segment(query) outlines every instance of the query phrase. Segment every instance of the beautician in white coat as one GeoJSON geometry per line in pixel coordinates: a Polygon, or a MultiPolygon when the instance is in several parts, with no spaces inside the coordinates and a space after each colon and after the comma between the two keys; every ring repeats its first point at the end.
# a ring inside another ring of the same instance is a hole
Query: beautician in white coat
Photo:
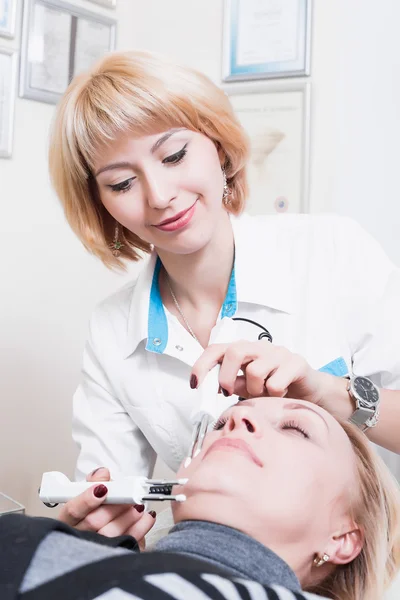
{"type": "MultiPolygon", "coordinates": [[[[175,470],[187,452],[191,431],[190,415],[196,398],[193,389],[215,361],[223,361],[220,383],[226,394],[238,392],[242,395],[285,395],[319,403],[334,414],[355,419],[374,442],[400,453],[400,394],[383,388],[400,389],[400,274],[375,241],[352,221],[336,217],[314,216],[239,217],[245,206],[247,188],[245,168],[248,157],[247,141],[225,94],[203,75],[144,52],[109,54],[89,73],[75,77],[58,106],[50,147],[50,172],[69,223],[84,245],[110,267],[120,267],[123,260],[139,260],[139,249],[151,254],[137,280],[103,302],[93,314],[84,359],[82,380],[74,399],[74,437],[79,445],[78,474],[81,478],[102,465],[114,476],[151,473],[157,454],[175,470]],[[247,341],[230,347],[207,347],[216,322],[223,316],[246,318],[257,324],[239,322],[240,337],[247,341]],[[248,388],[235,380],[240,366],[244,366],[248,388]],[[273,344],[257,340],[264,327],[272,334],[273,344]],[[344,375],[369,377],[350,383],[344,375]]],[[[66,507],[63,517],[76,525],[87,510],[75,500],[73,520],[66,507]]],[[[93,528],[100,530],[112,513],[108,513],[93,528]]],[[[92,509],[102,501],[92,498],[92,509]]]]}

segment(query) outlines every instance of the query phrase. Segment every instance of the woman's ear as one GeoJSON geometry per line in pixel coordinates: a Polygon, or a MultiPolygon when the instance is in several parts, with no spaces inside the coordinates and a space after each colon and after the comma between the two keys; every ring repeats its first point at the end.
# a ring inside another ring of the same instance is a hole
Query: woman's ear
{"type": "Polygon", "coordinates": [[[364,541],[364,535],[360,528],[355,524],[353,524],[353,528],[347,530],[333,535],[329,546],[326,550],[326,552],[329,556],[329,561],[330,563],[339,565],[348,563],[355,559],[360,553],[363,547],[364,541]]]}

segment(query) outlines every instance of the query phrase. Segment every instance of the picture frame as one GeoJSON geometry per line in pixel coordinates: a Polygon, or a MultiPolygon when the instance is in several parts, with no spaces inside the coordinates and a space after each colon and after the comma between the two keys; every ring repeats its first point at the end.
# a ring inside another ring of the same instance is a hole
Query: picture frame
{"type": "Polygon", "coordinates": [[[16,15],[17,5],[18,0],[0,0],[0,37],[9,38],[15,38],[16,19],[16,15]]]}
{"type": "Polygon", "coordinates": [[[111,8],[115,9],[116,8],[117,0],[88,0],[96,4],[103,6],[107,8],[111,8]]]}
{"type": "Polygon", "coordinates": [[[238,83],[222,86],[230,100],[236,114],[247,133],[250,141],[250,158],[248,172],[248,178],[250,190],[247,211],[251,214],[304,213],[309,211],[310,132],[311,98],[311,83],[303,81],[287,81],[283,82],[238,83]]]}
{"type": "Polygon", "coordinates": [[[23,30],[19,93],[20,97],[53,104],[57,103],[73,77],[78,73],[86,70],[97,60],[106,53],[115,49],[116,41],[116,20],[81,8],[60,0],[24,0],[23,30]]]}
{"type": "Polygon", "coordinates": [[[312,0],[282,0],[278,3],[274,0],[224,0],[224,8],[222,78],[223,82],[306,76],[310,75],[311,18],[312,0]]]}
{"type": "Polygon", "coordinates": [[[0,158],[10,158],[12,155],[15,105],[17,83],[18,55],[17,51],[6,48],[0,48],[0,158]]]}

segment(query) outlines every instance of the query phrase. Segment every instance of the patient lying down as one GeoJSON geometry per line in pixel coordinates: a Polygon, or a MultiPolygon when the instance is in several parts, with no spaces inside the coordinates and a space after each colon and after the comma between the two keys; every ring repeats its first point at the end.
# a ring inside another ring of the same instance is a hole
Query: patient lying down
{"type": "Polygon", "coordinates": [[[400,566],[399,493],[397,485],[362,433],[350,424],[338,422],[320,407],[296,400],[266,398],[248,400],[229,409],[207,436],[202,451],[186,470],[181,468],[179,474],[190,479],[182,489],[188,500],[173,506],[175,527],[152,551],[139,554],[135,541],[127,536],[111,539],[99,535],[76,531],[57,521],[16,516],[0,518],[0,586],[7,584],[8,598],[66,598],[99,598],[111,589],[115,598],[262,598],[279,599],[312,597],[300,590],[339,600],[380,600],[400,566]]]}

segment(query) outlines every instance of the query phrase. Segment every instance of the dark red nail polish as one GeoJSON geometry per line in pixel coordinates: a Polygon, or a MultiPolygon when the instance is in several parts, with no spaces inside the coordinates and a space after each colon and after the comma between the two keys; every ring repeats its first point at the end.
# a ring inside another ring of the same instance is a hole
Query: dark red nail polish
{"type": "Polygon", "coordinates": [[[148,513],[155,519],[157,514],[156,511],[153,510],[148,513]]]}
{"type": "Polygon", "coordinates": [[[108,490],[106,486],[102,484],[96,487],[95,486],[93,493],[96,498],[102,498],[107,494],[108,490]]]}
{"type": "Polygon", "coordinates": [[[196,389],[198,386],[198,379],[196,375],[192,374],[191,378],[190,379],[190,385],[191,389],[196,389]]]}
{"type": "Polygon", "coordinates": [[[134,507],[137,511],[137,512],[141,513],[143,512],[145,507],[143,506],[145,505],[135,505],[134,507]]]}
{"type": "Polygon", "coordinates": [[[222,392],[225,397],[231,396],[230,395],[230,393],[225,389],[221,387],[222,392]]]}

